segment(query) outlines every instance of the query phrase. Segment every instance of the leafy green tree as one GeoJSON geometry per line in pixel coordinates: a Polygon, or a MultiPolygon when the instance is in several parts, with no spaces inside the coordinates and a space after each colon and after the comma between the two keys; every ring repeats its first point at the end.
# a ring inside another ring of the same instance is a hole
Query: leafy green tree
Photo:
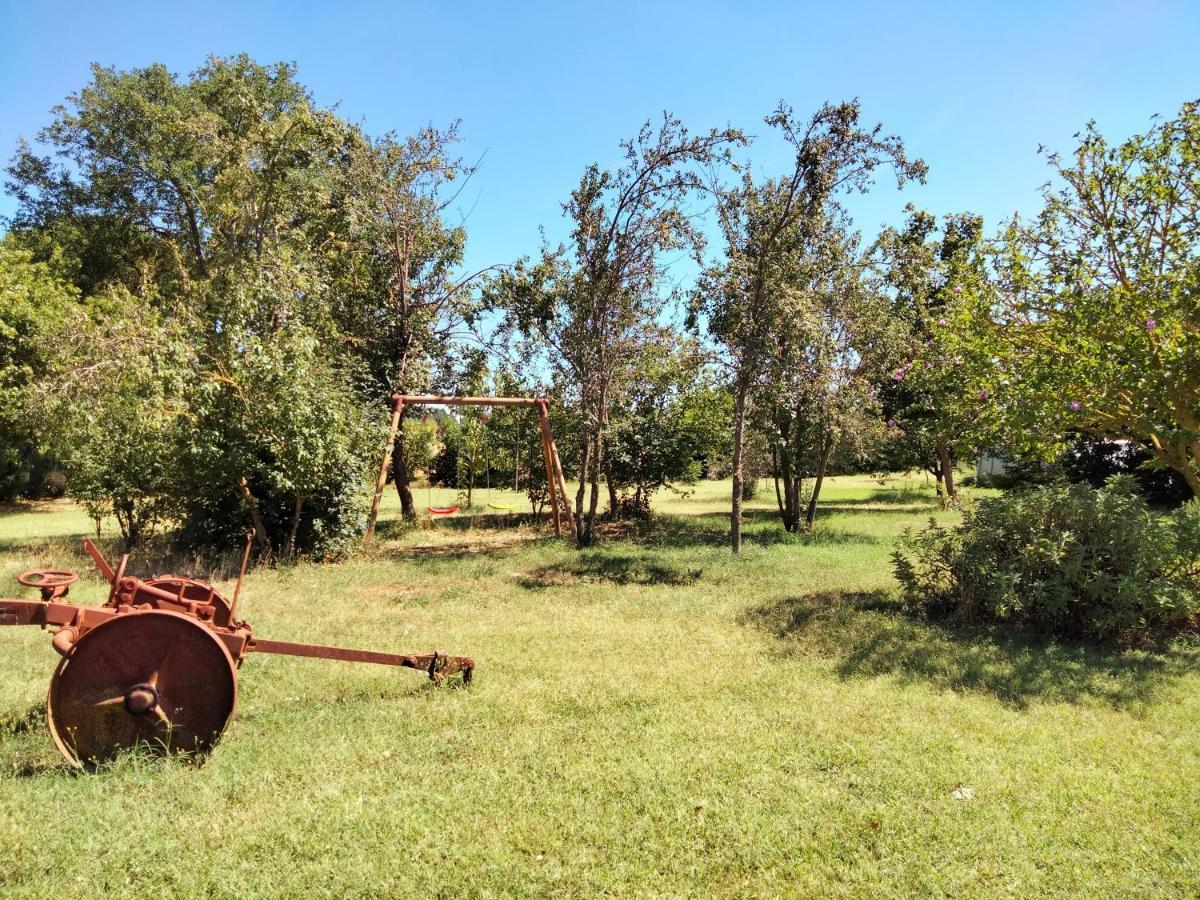
{"type": "Polygon", "coordinates": [[[766,432],[771,450],[777,502],[785,530],[793,532],[813,529],[818,499],[832,460],[863,452],[877,428],[876,375],[888,360],[893,330],[884,296],[867,273],[857,235],[850,232],[845,218],[831,204],[828,218],[815,233],[800,241],[780,271],[778,288],[791,293],[794,317],[778,326],[751,423],[766,432]]]}
{"type": "Polygon", "coordinates": [[[53,378],[61,365],[60,350],[53,339],[80,304],[78,291],[56,273],[49,263],[34,261],[31,251],[19,249],[16,242],[7,237],[0,241],[0,499],[12,499],[21,489],[30,459],[40,448],[31,415],[29,390],[41,380],[53,378]]]}
{"type": "Polygon", "coordinates": [[[91,83],[54,110],[54,121],[39,133],[39,142],[53,149],[54,156],[39,156],[23,144],[8,170],[8,187],[19,202],[11,227],[18,232],[49,232],[81,268],[79,279],[92,290],[119,281],[135,296],[199,308],[208,301],[217,315],[228,288],[244,282],[246,266],[280,259],[284,245],[307,246],[310,238],[296,222],[322,203],[327,189],[322,182],[336,164],[346,130],[335,114],[315,108],[290,65],[261,66],[244,55],[225,59],[213,58],[184,81],[159,64],[125,72],[94,65],[91,83]],[[119,262],[102,262],[113,254],[119,262]]]}
{"type": "Polygon", "coordinates": [[[946,215],[940,228],[934,216],[908,205],[906,222],[900,229],[884,229],[875,247],[893,295],[893,319],[905,334],[891,372],[881,379],[885,413],[892,431],[912,447],[918,459],[935,458],[940,491],[944,484],[946,502],[954,504],[959,500],[954,478],[953,456],[965,454],[976,437],[979,410],[990,398],[984,391],[969,392],[964,375],[969,362],[980,362],[964,352],[960,335],[961,320],[968,311],[970,299],[987,293],[988,279],[981,218],[968,214],[946,215]]]}
{"type": "MultiPolygon", "coordinates": [[[[341,178],[331,228],[337,239],[330,247],[337,287],[335,309],[339,326],[353,352],[363,360],[368,375],[367,396],[382,407],[393,393],[416,393],[433,387],[439,375],[452,366],[456,339],[463,337],[475,318],[474,284],[487,270],[466,275],[461,269],[467,231],[446,221],[451,206],[474,170],[453,153],[459,138],[457,121],[445,130],[428,127],[403,140],[390,133],[374,140],[356,133],[347,148],[347,164],[341,178]]],[[[406,431],[399,429],[392,453],[392,475],[406,519],[415,518],[415,506],[409,485],[410,457],[404,445],[406,431]]]]}
{"type": "Polygon", "coordinates": [[[28,385],[26,397],[37,435],[67,467],[69,494],[82,502],[96,521],[112,513],[128,548],[138,547],[178,512],[176,485],[177,438],[186,425],[187,409],[185,390],[194,360],[184,333],[161,316],[149,312],[124,290],[116,287],[104,298],[96,298],[86,307],[77,305],[54,332],[41,336],[41,352],[59,355],[52,376],[28,385]]]}
{"type": "Polygon", "coordinates": [[[900,184],[911,178],[924,179],[925,167],[921,160],[908,160],[899,137],[881,135],[882,127],[861,128],[859,103],[825,104],[806,122],[798,119],[792,109],[783,103],[764,121],[779,130],[794,156],[789,173],[757,183],[749,170],[744,173],[741,183],[725,192],[718,206],[726,250],[725,262],[705,271],[693,296],[692,322],[705,319],[709,333],[723,349],[731,367],[734,398],[732,477],[731,544],[734,554],[741,550],[741,505],[743,497],[743,455],[752,403],[767,372],[779,334],[805,315],[797,293],[787,287],[792,263],[800,247],[823,229],[829,215],[828,203],[841,191],[867,191],[876,168],[890,163],[900,184]]]}
{"type": "Polygon", "coordinates": [[[646,343],[625,378],[612,417],[608,477],[612,513],[648,517],[654,492],[681,482],[693,482],[701,476],[704,463],[720,454],[728,437],[728,395],[697,347],[683,339],[673,328],[664,328],[646,343]]]}
{"type": "Polygon", "coordinates": [[[1045,187],[1042,212],[1031,222],[1013,221],[1002,235],[996,261],[998,288],[976,298],[969,323],[976,356],[996,362],[977,379],[978,393],[994,399],[984,414],[1016,445],[1048,445],[1069,428],[1092,435],[1127,438],[1150,450],[1158,464],[1176,469],[1200,497],[1200,342],[1197,338],[1197,298],[1200,294],[1200,102],[1189,102],[1170,120],[1156,122],[1149,130],[1112,146],[1091,122],[1082,132],[1077,149],[1068,157],[1048,156],[1058,180],[1045,187]]]}
{"type": "Polygon", "coordinates": [[[212,514],[227,507],[223,499],[238,496],[265,539],[262,546],[285,558],[304,552],[325,556],[341,555],[361,527],[365,509],[364,488],[381,421],[356,398],[349,373],[336,357],[330,358],[316,336],[298,323],[262,338],[251,331],[226,336],[239,350],[205,359],[205,378],[189,385],[190,423],[180,449],[182,460],[181,495],[201,501],[184,505],[206,528],[186,528],[185,542],[204,547],[208,533],[221,534],[223,541],[236,539],[223,528],[210,532],[212,514]]]}
{"type": "MultiPolygon", "coordinates": [[[[184,80],[160,65],[124,72],[95,66],[92,82],[55,111],[54,120],[38,137],[55,155],[41,158],[23,146],[9,169],[9,184],[19,200],[13,233],[38,253],[60,244],[77,284],[95,294],[132,297],[142,308],[127,318],[158,322],[190,369],[183,398],[189,427],[159,431],[159,456],[179,455],[196,463],[179,483],[185,539],[237,541],[248,515],[264,552],[325,551],[325,535],[346,533],[359,518],[361,473],[339,436],[357,432],[353,370],[339,341],[332,311],[329,257],[334,193],[354,132],[331,112],[317,108],[289,65],[262,66],[243,56],[211,60],[184,80]],[[216,528],[215,518],[226,517],[230,524],[216,528]]],[[[99,343],[111,356],[96,363],[138,370],[140,354],[155,357],[158,349],[99,343]]]]}
{"type": "Polygon", "coordinates": [[[745,141],[740,132],[726,128],[693,136],[678,119],[665,115],[657,128],[647,122],[635,137],[622,143],[625,164],[614,171],[590,165],[563,209],[574,226],[569,245],[544,249],[541,260],[532,267],[523,265],[493,281],[489,290],[491,301],[508,311],[510,326],[543,343],[552,366],[570,387],[582,424],[578,450],[579,487],[574,504],[573,527],[580,548],[594,542],[601,479],[607,477],[610,412],[622,376],[667,302],[663,294],[663,253],[688,249],[698,254],[703,244],[702,230],[684,207],[689,198],[705,189],[707,171],[731,160],[731,148],[745,141]]]}

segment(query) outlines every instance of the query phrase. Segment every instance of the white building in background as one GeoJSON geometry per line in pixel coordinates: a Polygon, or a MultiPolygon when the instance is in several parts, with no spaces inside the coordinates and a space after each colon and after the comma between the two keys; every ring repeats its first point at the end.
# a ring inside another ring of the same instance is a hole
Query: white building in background
{"type": "Polygon", "coordinates": [[[1003,456],[996,452],[988,452],[980,455],[976,462],[976,479],[1006,474],[1008,465],[1003,456]]]}

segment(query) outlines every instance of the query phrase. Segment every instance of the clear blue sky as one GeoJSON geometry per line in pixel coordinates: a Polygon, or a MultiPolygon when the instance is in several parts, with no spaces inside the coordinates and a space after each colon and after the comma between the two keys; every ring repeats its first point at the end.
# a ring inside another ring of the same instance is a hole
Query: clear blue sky
{"type": "MultiPolygon", "coordinates": [[[[1145,128],[1152,113],[1173,114],[1185,100],[1200,98],[1200,1],[1085,2],[709,3],[411,3],[37,2],[0,0],[0,156],[9,159],[19,135],[31,137],[50,119],[50,108],[88,80],[91,61],[126,69],[160,61],[184,75],[208,56],[247,52],[260,61],[293,60],[316,99],[376,132],[463,119],[464,155],[488,154],[465,203],[470,206],[468,263],[481,267],[537,250],[539,224],[554,238],[563,233],[559,207],[588,161],[613,162],[618,139],[633,132],[644,119],[670,108],[694,129],[731,123],[764,137],[751,152],[759,171],[776,172],[787,160],[760,120],[782,98],[804,113],[824,101],[860,97],[867,118],[881,121],[930,164],[929,185],[899,194],[888,188],[852,205],[857,224],[869,235],[897,216],[907,198],[937,213],[966,210],[983,213],[990,229],[1015,210],[1031,212],[1047,172],[1036,145],[1069,150],[1072,134],[1092,117],[1114,139],[1145,128]]],[[[2,197],[0,215],[12,212],[12,201],[2,197]]]]}

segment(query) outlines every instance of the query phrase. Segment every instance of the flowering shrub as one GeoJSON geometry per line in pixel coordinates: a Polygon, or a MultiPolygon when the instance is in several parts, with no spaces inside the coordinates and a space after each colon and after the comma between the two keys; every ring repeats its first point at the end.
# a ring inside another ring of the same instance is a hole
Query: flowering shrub
{"type": "Polygon", "coordinates": [[[992,620],[1026,625],[1051,634],[1127,642],[1200,623],[1200,501],[1194,500],[1167,516],[1153,512],[1138,493],[1133,478],[1118,475],[1098,490],[1082,484],[1055,484],[979,501],[956,528],[943,528],[934,523],[916,534],[907,533],[892,559],[906,605],[926,613],[971,621],[992,620]]]}

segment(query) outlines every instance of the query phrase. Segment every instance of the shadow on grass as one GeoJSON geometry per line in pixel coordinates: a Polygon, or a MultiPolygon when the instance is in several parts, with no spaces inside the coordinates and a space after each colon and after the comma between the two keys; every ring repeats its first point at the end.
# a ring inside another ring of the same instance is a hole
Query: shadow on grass
{"type": "MultiPolygon", "coordinates": [[[[38,703],[24,710],[10,712],[0,717],[0,747],[12,740],[19,740],[32,733],[43,733],[47,730],[45,707],[44,703],[38,703]]],[[[26,762],[9,769],[4,773],[4,777],[23,779],[52,774],[74,777],[78,774],[78,770],[64,762],[49,763],[41,762],[26,762]]]]}
{"type": "MultiPolygon", "coordinates": [[[[642,546],[678,549],[693,547],[729,547],[728,513],[717,518],[710,514],[692,515],[661,515],[650,521],[635,524],[626,533],[626,537],[642,546]]],[[[773,512],[755,510],[744,516],[743,541],[750,545],[757,546],[791,545],[806,546],[870,545],[883,541],[878,537],[840,528],[826,527],[819,522],[812,533],[787,533],[773,512]]]]}
{"type": "Polygon", "coordinates": [[[828,505],[833,506],[843,505],[852,506],[874,504],[909,506],[913,504],[921,504],[940,507],[942,501],[931,488],[911,486],[898,486],[896,487],[883,487],[872,490],[870,494],[862,498],[838,499],[829,501],[828,505]]]}
{"type": "Polygon", "coordinates": [[[702,569],[684,567],[671,561],[642,554],[635,555],[588,551],[569,561],[540,568],[525,574],[517,582],[527,589],[538,589],[579,583],[604,582],[622,585],[636,584],[651,585],[684,586],[696,583],[702,575],[702,569]]]}
{"type": "MultiPolygon", "coordinates": [[[[451,516],[434,519],[422,515],[413,523],[397,518],[380,521],[377,525],[376,535],[381,539],[396,539],[412,533],[427,531],[467,532],[474,530],[487,531],[505,530],[519,527],[528,529],[552,531],[553,521],[549,513],[539,515],[522,512],[492,512],[480,513],[460,512],[451,516]]],[[[564,533],[570,526],[564,520],[564,533]]]]}
{"type": "Polygon", "coordinates": [[[1003,631],[998,627],[971,627],[931,623],[909,616],[886,591],[848,593],[827,592],[792,598],[745,612],[742,622],[767,631],[779,639],[784,654],[815,655],[834,660],[836,674],[845,678],[891,675],[908,682],[923,681],[943,689],[988,692],[1010,706],[1023,709],[1032,702],[1103,702],[1116,707],[1135,707],[1149,702],[1157,690],[1173,679],[1197,668],[1196,654],[1115,650],[1092,645],[1053,641],[1039,636],[1003,631]]]}
{"type": "Polygon", "coordinates": [[[44,703],[38,703],[23,711],[12,712],[0,717],[0,739],[12,736],[23,735],[46,727],[46,712],[44,703]]]}

